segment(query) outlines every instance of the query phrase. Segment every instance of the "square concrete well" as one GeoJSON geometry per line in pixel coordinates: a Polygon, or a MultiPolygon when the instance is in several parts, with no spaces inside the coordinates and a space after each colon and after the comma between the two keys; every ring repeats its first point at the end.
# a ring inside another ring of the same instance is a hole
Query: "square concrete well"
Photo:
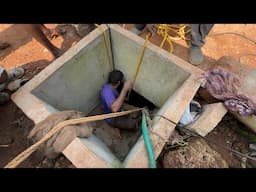
{"type": "MultiPolygon", "coordinates": [[[[111,68],[105,44],[103,32],[96,28],[62,56],[53,62],[14,94],[12,95],[12,99],[24,112],[27,116],[37,123],[43,120],[49,115],[57,111],[74,109],[83,112],[86,114],[90,113],[100,102],[99,93],[102,86],[106,81],[111,68]]],[[[200,86],[200,81],[199,77],[202,71],[181,59],[156,46],[149,42],[145,51],[144,57],[134,87],[135,91],[143,96],[159,107],[158,115],[162,115],[177,123],[200,86]]],[[[142,136],[132,148],[123,162],[119,161],[99,138],[93,136],[87,139],[75,138],[62,153],[78,168],[106,167],[148,167],[149,163],[142,136]]],[[[126,79],[131,79],[133,75],[139,56],[145,40],[115,24],[109,25],[101,25],[101,29],[106,32],[106,40],[111,45],[110,54],[113,61],[114,68],[121,70],[124,74],[126,79]]],[[[158,116],[153,119],[153,126],[150,135],[156,158],[159,155],[165,143],[164,140],[169,138],[176,125],[158,116]]]]}

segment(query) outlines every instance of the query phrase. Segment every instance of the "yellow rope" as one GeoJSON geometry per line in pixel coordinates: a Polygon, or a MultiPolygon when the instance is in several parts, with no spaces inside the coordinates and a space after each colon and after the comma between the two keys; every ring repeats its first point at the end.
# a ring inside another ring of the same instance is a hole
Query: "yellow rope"
{"type": "Polygon", "coordinates": [[[94,25],[103,33],[105,45],[107,52],[109,62],[111,70],[111,72],[114,68],[113,67],[113,61],[111,55],[111,51],[107,35],[107,32],[103,30],[101,26],[97,24],[94,25]]]}
{"type": "MultiPolygon", "coordinates": [[[[148,40],[149,42],[149,37],[152,35],[149,33],[146,35],[146,39],[143,46],[142,50],[141,50],[138,62],[136,66],[136,68],[132,78],[133,86],[134,86],[135,81],[137,77],[141,64],[143,59],[145,50],[148,40]]],[[[131,89],[128,93],[126,98],[124,99],[127,101],[129,100],[131,92],[131,89]]]]}
{"type": "Polygon", "coordinates": [[[49,139],[55,134],[63,129],[65,126],[78,124],[81,123],[96,121],[103,120],[107,118],[111,118],[125,115],[138,111],[142,110],[142,108],[137,108],[139,109],[135,109],[121,112],[112,113],[108,114],[98,115],[86,117],[75,119],[67,120],[59,123],[54,127],[42,138],[37,142],[28,148],[17,156],[4,167],[5,168],[14,168],[16,167],[28,157],[36,150],[38,149],[40,145],[49,139]]]}
{"type": "Polygon", "coordinates": [[[150,33],[148,33],[146,37],[146,39],[143,46],[142,50],[141,50],[138,62],[136,66],[135,73],[134,71],[133,80],[132,78],[133,83],[134,83],[138,74],[141,64],[143,59],[146,46],[148,41],[149,41],[150,33]]]}
{"type": "Polygon", "coordinates": [[[173,46],[172,41],[181,40],[188,40],[190,39],[186,38],[187,33],[191,32],[189,31],[191,30],[186,28],[188,28],[188,25],[182,24],[178,25],[164,24],[157,24],[156,26],[157,30],[157,34],[161,36],[163,39],[160,45],[160,47],[161,49],[166,42],[169,44],[169,50],[171,54],[173,51],[173,46]]]}

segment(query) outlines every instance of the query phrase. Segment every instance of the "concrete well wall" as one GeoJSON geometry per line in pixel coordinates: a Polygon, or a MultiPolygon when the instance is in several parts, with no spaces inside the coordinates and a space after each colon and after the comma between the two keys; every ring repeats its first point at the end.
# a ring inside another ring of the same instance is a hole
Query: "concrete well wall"
{"type": "MultiPolygon", "coordinates": [[[[174,62],[165,57],[161,57],[159,53],[147,47],[145,50],[143,59],[136,79],[134,89],[153,103],[158,107],[160,107],[165,103],[169,96],[173,94],[183,83],[189,76],[191,74],[180,67],[174,64],[174,62]]],[[[132,79],[137,65],[142,48],[141,44],[144,40],[140,38],[137,40],[143,41],[139,43],[129,36],[131,34],[123,33],[119,33],[121,32],[111,28],[111,39],[114,63],[115,68],[123,71],[127,79],[132,79]]]]}
{"type": "Polygon", "coordinates": [[[40,99],[49,104],[58,110],[64,110],[71,109],[84,112],[86,114],[90,112],[99,102],[99,91],[104,82],[106,82],[110,68],[109,64],[106,50],[103,37],[102,35],[98,36],[86,46],[83,46],[72,58],[67,61],[55,72],[51,75],[32,91],[32,95],[33,94],[40,99]]]}
{"type": "MultiPolygon", "coordinates": [[[[81,111],[87,114],[99,103],[99,92],[102,85],[107,79],[111,64],[108,59],[106,47],[104,43],[104,37],[101,30],[96,29],[85,37],[78,43],[59,58],[52,63],[12,96],[13,101],[24,111],[27,116],[37,123],[56,111],[71,109],[81,111]]],[[[160,108],[158,114],[166,117],[177,123],[200,86],[199,76],[201,71],[176,56],[172,55],[149,42],[135,83],[135,90],[160,108]]],[[[97,139],[81,139],[77,138],[63,151],[64,155],[77,167],[148,167],[148,159],[144,144],[143,139],[139,139],[128,155],[124,162],[119,162],[107,148],[101,146],[105,145],[97,139]]],[[[102,29],[106,32],[110,47],[114,68],[119,69],[124,72],[126,79],[131,79],[133,75],[139,56],[145,40],[138,36],[124,29],[118,25],[102,25],[102,29]]],[[[152,130],[150,134],[156,157],[159,155],[164,145],[163,139],[167,139],[175,128],[175,124],[171,123],[156,115],[152,130]]]]}

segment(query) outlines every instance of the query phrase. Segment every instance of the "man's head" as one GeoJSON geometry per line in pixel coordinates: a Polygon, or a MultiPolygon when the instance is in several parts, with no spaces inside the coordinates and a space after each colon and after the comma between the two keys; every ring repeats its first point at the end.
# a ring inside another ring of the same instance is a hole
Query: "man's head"
{"type": "Polygon", "coordinates": [[[108,83],[112,85],[113,86],[117,87],[123,82],[124,78],[124,76],[122,72],[118,70],[112,70],[114,71],[110,72],[108,79],[108,83]]]}

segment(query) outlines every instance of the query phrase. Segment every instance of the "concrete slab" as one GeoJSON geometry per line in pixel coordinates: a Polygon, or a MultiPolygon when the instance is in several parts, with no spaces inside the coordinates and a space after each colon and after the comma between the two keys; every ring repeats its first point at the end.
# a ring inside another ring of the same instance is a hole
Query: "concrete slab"
{"type": "Polygon", "coordinates": [[[81,139],[77,138],[71,142],[69,146],[68,146],[64,149],[63,154],[68,157],[73,157],[68,159],[78,168],[111,168],[109,167],[117,168],[122,166],[120,162],[111,152],[97,137],[93,136],[92,135],[89,139],[85,138],[81,139]]]}
{"type": "Polygon", "coordinates": [[[202,114],[198,119],[198,120],[193,123],[186,128],[188,128],[196,132],[202,136],[204,137],[205,136],[215,128],[222,119],[227,112],[227,110],[224,105],[220,102],[219,103],[209,104],[204,106],[203,108],[204,112],[202,114]]]}

